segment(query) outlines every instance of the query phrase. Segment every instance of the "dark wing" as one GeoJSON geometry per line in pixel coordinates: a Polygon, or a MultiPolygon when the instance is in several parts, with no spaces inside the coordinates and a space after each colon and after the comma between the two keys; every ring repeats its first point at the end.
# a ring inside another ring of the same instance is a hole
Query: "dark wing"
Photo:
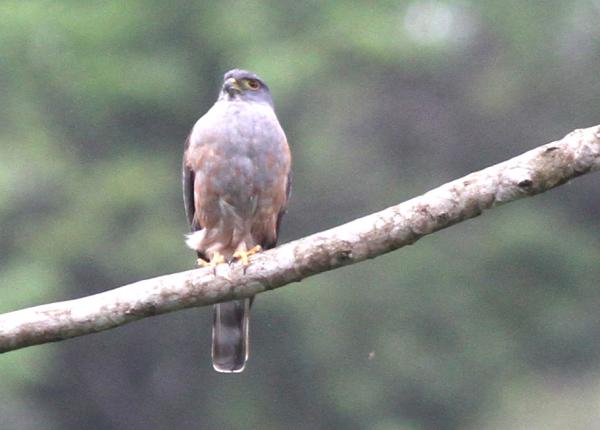
{"type": "MultiPolygon", "coordinates": [[[[277,218],[276,231],[277,238],[279,235],[279,231],[281,224],[282,219],[285,214],[287,211],[287,203],[289,202],[289,198],[291,194],[292,176],[292,171],[290,170],[289,174],[288,172],[286,191],[286,202],[285,204],[280,211],[277,218]]],[[[275,243],[270,247],[274,247],[276,243],[275,243]]]]}
{"type": "Polygon", "coordinates": [[[196,231],[200,228],[195,217],[194,187],[195,174],[188,166],[187,160],[186,160],[190,143],[190,135],[186,140],[184,148],[182,167],[183,202],[184,200],[185,211],[188,222],[192,231],[196,231]]]}
{"type": "MultiPolygon", "coordinates": [[[[287,207],[291,193],[292,181],[292,172],[290,168],[287,178],[286,188],[285,195],[285,201],[280,210],[277,217],[275,233],[276,233],[275,240],[272,242],[265,242],[260,245],[265,249],[270,249],[276,246],[277,241],[282,220],[283,217],[287,211],[287,207]]],[[[287,138],[286,140],[286,147],[287,145],[287,138]]]]}

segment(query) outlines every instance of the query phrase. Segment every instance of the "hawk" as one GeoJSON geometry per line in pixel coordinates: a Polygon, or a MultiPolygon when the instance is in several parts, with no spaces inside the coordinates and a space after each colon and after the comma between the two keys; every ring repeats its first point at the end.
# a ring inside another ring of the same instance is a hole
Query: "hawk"
{"type": "MultiPolygon", "coordinates": [[[[274,112],[272,96],[268,87],[260,77],[246,70],[235,69],[227,72],[217,101],[194,125],[185,145],[183,160],[183,194],[186,213],[192,233],[187,237],[186,244],[197,252],[200,266],[214,266],[239,260],[246,268],[250,254],[276,246],[280,222],[286,208],[290,190],[291,155],[285,134],[274,112]]],[[[212,341],[212,357],[214,369],[220,372],[242,372],[249,353],[249,314],[253,298],[216,304],[214,310],[212,341]]]]}

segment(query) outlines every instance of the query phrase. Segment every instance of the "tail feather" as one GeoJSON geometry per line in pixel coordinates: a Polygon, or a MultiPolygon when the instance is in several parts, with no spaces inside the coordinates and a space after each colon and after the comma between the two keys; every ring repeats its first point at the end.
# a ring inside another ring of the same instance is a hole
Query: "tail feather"
{"type": "Polygon", "coordinates": [[[216,304],[214,307],[214,315],[212,341],[212,357],[214,369],[219,372],[232,373],[237,373],[243,371],[249,352],[249,323],[251,299],[244,299],[216,304]]]}

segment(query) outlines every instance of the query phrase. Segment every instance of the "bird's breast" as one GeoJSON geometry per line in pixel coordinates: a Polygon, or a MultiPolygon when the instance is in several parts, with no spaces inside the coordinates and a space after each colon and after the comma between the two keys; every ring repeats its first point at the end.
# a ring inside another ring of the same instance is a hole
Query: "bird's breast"
{"type": "Polygon", "coordinates": [[[212,107],[215,111],[202,118],[194,128],[191,151],[192,169],[200,176],[207,190],[224,202],[244,212],[253,210],[256,206],[256,200],[263,195],[271,193],[276,185],[289,169],[289,153],[284,133],[271,107],[267,105],[229,102],[222,106],[212,107]]]}

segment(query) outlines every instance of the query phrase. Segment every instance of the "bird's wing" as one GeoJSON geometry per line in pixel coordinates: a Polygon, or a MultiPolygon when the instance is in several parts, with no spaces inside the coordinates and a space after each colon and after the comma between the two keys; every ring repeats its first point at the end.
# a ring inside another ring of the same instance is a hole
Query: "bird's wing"
{"type": "MultiPolygon", "coordinates": [[[[292,178],[292,172],[291,169],[287,176],[286,195],[284,204],[279,212],[277,217],[276,230],[276,238],[275,242],[276,242],[278,237],[282,219],[287,211],[287,205],[291,194],[292,178]]],[[[272,246],[275,246],[276,243],[274,243],[272,246]]]]}
{"type": "Polygon", "coordinates": [[[191,135],[186,139],[182,164],[182,174],[183,196],[185,211],[191,230],[195,231],[201,228],[195,216],[194,185],[195,175],[193,171],[189,166],[187,159],[191,135]]]}

